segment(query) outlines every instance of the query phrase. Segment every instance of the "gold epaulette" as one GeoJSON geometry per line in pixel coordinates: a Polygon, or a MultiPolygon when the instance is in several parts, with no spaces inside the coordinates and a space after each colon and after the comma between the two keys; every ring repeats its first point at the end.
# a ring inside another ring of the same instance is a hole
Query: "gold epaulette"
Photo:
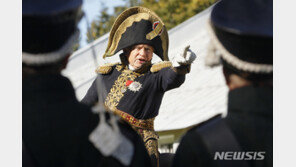
{"type": "Polygon", "coordinates": [[[157,72],[164,68],[168,67],[172,67],[172,63],[169,61],[163,61],[152,65],[151,69],[149,70],[153,73],[157,72]]]}
{"type": "Polygon", "coordinates": [[[98,67],[95,71],[97,73],[103,74],[107,74],[111,72],[112,71],[112,67],[115,65],[120,64],[118,63],[107,63],[103,65],[98,67]]]}

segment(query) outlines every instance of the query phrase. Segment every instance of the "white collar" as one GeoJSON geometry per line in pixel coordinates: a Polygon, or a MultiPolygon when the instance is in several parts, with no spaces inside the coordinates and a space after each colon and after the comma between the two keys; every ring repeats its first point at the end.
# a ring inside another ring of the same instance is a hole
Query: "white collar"
{"type": "Polygon", "coordinates": [[[128,67],[130,70],[135,71],[136,69],[132,66],[129,64],[128,67]]]}

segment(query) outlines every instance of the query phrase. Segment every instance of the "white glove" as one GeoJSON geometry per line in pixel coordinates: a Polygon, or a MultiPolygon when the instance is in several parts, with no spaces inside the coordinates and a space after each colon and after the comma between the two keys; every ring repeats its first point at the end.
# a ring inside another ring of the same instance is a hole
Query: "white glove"
{"type": "Polygon", "coordinates": [[[189,49],[190,46],[185,47],[182,51],[183,52],[179,52],[172,60],[172,66],[175,67],[180,67],[182,65],[188,65],[192,63],[196,58],[196,56],[194,52],[189,49]]]}

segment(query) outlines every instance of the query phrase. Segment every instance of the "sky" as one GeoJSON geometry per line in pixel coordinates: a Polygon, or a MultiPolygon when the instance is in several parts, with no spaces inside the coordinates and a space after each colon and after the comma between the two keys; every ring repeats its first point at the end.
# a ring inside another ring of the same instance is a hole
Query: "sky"
{"type": "MultiPolygon", "coordinates": [[[[98,17],[100,13],[99,13],[102,8],[102,4],[104,4],[109,9],[108,12],[111,13],[113,12],[113,7],[121,5],[123,5],[126,3],[122,0],[83,0],[83,9],[87,18],[89,22],[89,24],[97,17],[98,17]]],[[[86,18],[84,18],[80,21],[79,25],[81,41],[80,39],[80,46],[81,48],[87,45],[86,39],[87,39],[86,35],[87,31],[87,23],[86,18]]]]}

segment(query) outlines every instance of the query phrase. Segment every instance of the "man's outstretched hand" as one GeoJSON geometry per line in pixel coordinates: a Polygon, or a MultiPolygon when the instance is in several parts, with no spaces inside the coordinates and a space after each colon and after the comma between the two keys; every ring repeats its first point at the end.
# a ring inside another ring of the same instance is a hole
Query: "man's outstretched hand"
{"type": "Polygon", "coordinates": [[[190,45],[187,46],[183,49],[172,59],[172,63],[173,67],[179,67],[185,65],[190,65],[196,58],[196,57],[195,53],[191,50],[189,49],[190,45]]]}

